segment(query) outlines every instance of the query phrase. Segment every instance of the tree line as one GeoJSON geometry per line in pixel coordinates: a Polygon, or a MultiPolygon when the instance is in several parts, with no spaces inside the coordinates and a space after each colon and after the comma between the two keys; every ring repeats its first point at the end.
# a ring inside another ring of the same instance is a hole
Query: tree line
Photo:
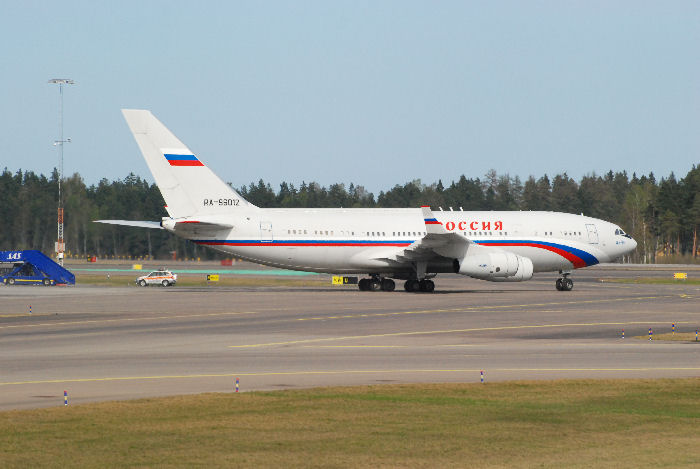
{"type": "MultiPolygon", "coordinates": [[[[262,180],[237,189],[244,198],[261,207],[416,207],[427,204],[438,210],[537,210],[579,213],[617,223],[638,241],[638,250],[629,258],[633,262],[686,262],[698,260],[698,228],[700,224],[700,164],[678,180],[673,173],[659,180],[652,174],[639,176],[610,171],[602,176],[589,174],[577,181],[563,173],[550,178],[546,175],[525,180],[492,170],[482,177],[468,178],[464,175],[447,185],[440,181],[429,184],[416,180],[382,191],[376,196],[360,185],[338,183],[325,187],[313,182],[296,185],[284,181],[277,190],[262,180]]],[[[122,180],[109,181],[105,179],[88,187],[77,173],[62,181],[65,211],[64,234],[66,249],[71,256],[126,257],[150,256],[159,259],[171,258],[174,252],[180,258],[218,258],[215,252],[180,239],[164,231],[95,224],[94,219],[158,220],[167,215],[158,187],[131,173],[122,180]]],[[[0,221],[0,250],[21,249],[37,249],[52,254],[57,234],[56,220],[58,175],[56,170],[48,177],[28,171],[10,172],[6,167],[0,176],[0,221]]]]}

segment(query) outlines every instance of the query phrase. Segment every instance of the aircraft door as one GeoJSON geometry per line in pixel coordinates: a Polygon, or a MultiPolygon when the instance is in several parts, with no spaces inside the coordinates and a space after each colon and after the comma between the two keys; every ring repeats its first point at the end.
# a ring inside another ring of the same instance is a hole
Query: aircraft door
{"type": "Polygon", "coordinates": [[[273,237],[272,226],[271,222],[261,221],[260,224],[260,238],[262,242],[273,242],[273,237]]]}
{"type": "Polygon", "coordinates": [[[586,227],[588,236],[589,244],[598,244],[599,242],[599,238],[597,230],[595,225],[593,224],[586,224],[586,227]]]}

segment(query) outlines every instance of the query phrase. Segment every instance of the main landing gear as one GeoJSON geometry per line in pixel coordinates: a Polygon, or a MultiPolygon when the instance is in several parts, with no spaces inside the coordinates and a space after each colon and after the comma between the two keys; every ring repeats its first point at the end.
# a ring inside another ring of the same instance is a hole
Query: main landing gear
{"type": "MultiPolygon", "coordinates": [[[[390,292],[395,290],[396,285],[393,279],[383,278],[377,276],[373,276],[370,278],[364,278],[358,281],[358,286],[360,291],[385,291],[390,292]]],[[[410,292],[425,292],[429,293],[434,291],[435,285],[433,281],[429,279],[424,279],[420,280],[414,279],[409,279],[404,284],[405,291],[410,292]]]]}
{"type": "Polygon", "coordinates": [[[570,273],[566,272],[562,272],[562,277],[557,279],[555,284],[557,291],[572,291],[574,284],[573,280],[569,277],[570,273]]]}
{"type": "Polygon", "coordinates": [[[408,292],[433,292],[435,288],[435,285],[433,281],[428,279],[416,280],[418,279],[408,279],[404,285],[404,289],[408,292]]]}
{"type": "Polygon", "coordinates": [[[395,282],[391,279],[374,276],[371,278],[364,278],[359,280],[358,284],[360,291],[386,291],[390,292],[395,290],[395,282]]]}

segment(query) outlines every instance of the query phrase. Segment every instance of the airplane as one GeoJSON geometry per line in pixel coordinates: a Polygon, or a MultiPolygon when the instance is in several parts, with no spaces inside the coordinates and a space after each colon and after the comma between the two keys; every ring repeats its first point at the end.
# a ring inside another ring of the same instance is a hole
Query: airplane
{"type": "Polygon", "coordinates": [[[166,203],[167,216],[160,221],[100,220],[95,222],[165,230],[191,241],[251,262],[284,269],[345,275],[352,274],[367,275],[357,283],[361,291],[393,291],[396,287],[395,280],[403,280],[406,292],[432,292],[435,288],[434,277],[441,273],[456,273],[491,282],[518,282],[530,280],[535,272],[560,272],[554,286],[560,291],[572,291],[572,270],[618,259],[636,248],[636,241],[615,224],[586,216],[566,213],[533,211],[434,211],[428,206],[417,208],[260,208],[247,201],[222,180],[148,110],[123,109],[122,113],[166,203]]]}

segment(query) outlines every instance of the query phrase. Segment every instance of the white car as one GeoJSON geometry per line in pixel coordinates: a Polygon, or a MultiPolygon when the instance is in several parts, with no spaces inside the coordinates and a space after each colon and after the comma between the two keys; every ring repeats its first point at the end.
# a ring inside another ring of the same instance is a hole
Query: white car
{"type": "Polygon", "coordinates": [[[144,287],[150,285],[161,285],[165,287],[174,285],[177,281],[177,275],[167,270],[160,270],[151,272],[147,275],[143,276],[137,278],[136,283],[140,286],[144,287]]]}

